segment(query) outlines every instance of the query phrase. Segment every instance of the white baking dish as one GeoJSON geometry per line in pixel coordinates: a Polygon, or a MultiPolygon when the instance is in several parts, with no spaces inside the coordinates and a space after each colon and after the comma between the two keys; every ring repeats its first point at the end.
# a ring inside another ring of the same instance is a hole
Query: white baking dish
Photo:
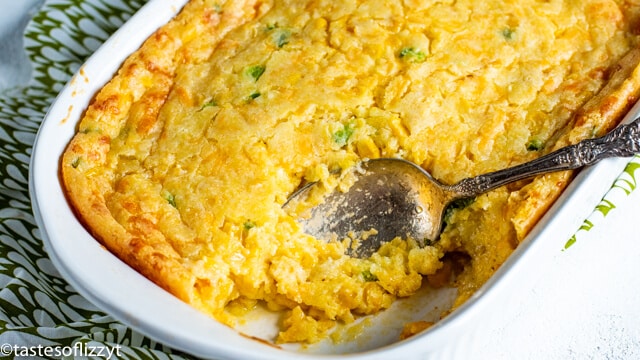
{"type": "MultiPolygon", "coordinates": [[[[66,200],[59,179],[59,158],[75,131],[77,123],[93,96],[113,75],[127,56],[138,48],[153,31],[168,21],[187,0],[151,0],[91,57],[59,95],[42,124],[33,149],[30,177],[30,188],[35,216],[51,259],[59,271],[77,291],[100,308],[144,334],[171,347],[202,357],[220,359],[321,359],[342,358],[393,359],[470,357],[474,348],[474,333],[491,320],[491,313],[518,304],[514,300],[524,285],[536,280],[537,269],[559,250],[589,215],[627,163],[629,159],[610,159],[581,172],[529,236],[496,273],[467,303],[426,331],[402,342],[396,340],[403,323],[413,320],[436,319],[456,294],[454,289],[442,289],[435,292],[423,292],[407,300],[400,301],[389,310],[369,319],[361,335],[353,341],[336,344],[328,341],[305,348],[294,346],[274,347],[252,337],[269,338],[275,334],[276,317],[271,314],[252,314],[251,320],[236,331],[195,310],[151,282],[126,265],[99,244],[78,221],[66,200]]],[[[639,109],[637,105],[624,121],[636,118],[639,109]]]]}

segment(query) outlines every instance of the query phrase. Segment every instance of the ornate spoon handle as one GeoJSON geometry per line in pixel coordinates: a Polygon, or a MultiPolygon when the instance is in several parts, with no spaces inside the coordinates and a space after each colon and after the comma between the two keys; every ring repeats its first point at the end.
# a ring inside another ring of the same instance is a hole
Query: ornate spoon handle
{"type": "Polygon", "coordinates": [[[630,123],[619,126],[608,134],[598,138],[587,139],[575,144],[557,150],[539,158],[523,164],[471,178],[467,178],[449,187],[450,192],[456,193],[456,197],[472,197],[494,189],[512,182],[545,173],[579,168],[584,166],[591,165],[603,159],[611,157],[629,157],[640,152],[640,117],[630,123]]]}

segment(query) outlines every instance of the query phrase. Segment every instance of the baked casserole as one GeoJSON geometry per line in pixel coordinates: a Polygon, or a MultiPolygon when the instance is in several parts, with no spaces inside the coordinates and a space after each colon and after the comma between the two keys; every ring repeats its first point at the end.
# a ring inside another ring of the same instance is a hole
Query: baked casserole
{"type": "MultiPolygon", "coordinates": [[[[61,173],[67,196],[86,228],[115,255],[172,294],[231,327],[256,306],[283,313],[280,335],[268,341],[312,343],[321,340],[337,325],[385,310],[399,297],[409,297],[423,287],[455,286],[459,292],[454,309],[471,296],[503,263],[571,180],[571,172],[549,174],[501,188],[451,208],[440,240],[420,248],[413,239],[395,239],[367,260],[348,257],[342,242],[323,242],[303,233],[294,216],[281,208],[289,196],[304,183],[317,182],[330,187],[364,159],[400,157],[421,165],[444,184],[525,162],[565,145],[608,132],[637,98],[640,81],[638,43],[640,5],[620,0],[431,1],[329,0],[218,1],[191,0],[172,21],[161,28],[125,61],[120,70],[94,98],[61,160],[61,173]]],[[[427,322],[407,324],[406,337],[429,326],[427,322]]]]}

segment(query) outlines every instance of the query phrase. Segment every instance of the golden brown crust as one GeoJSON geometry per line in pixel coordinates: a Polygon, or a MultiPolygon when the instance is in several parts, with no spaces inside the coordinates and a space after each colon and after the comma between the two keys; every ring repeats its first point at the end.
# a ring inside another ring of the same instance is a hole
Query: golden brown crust
{"type": "MultiPolygon", "coordinates": [[[[606,133],[618,124],[622,118],[636,102],[640,96],[640,50],[634,48],[614,66],[605,86],[578,111],[574,118],[572,127],[567,128],[567,133],[558,140],[553,150],[576,143],[582,140],[606,133]]],[[[573,171],[566,171],[542,176],[520,190],[511,194],[509,200],[510,206],[515,209],[512,220],[519,240],[523,240],[530,231],[567,186],[572,178],[573,171]]]]}
{"type": "Polygon", "coordinates": [[[145,276],[181,299],[209,312],[209,305],[200,303],[193,290],[196,284],[196,279],[192,272],[184,266],[183,260],[161,233],[156,230],[153,223],[141,218],[135,222],[142,228],[137,236],[117,222],[109,209],[105,198],[113,185],[104,177],[87,175],[94,170],[99,171],[100,167],[108,166],[107,157],[112,139],[118,135],[127,119],[134,119],[134,130],[141,135],[147,135],[157,127],[158,115],[174,82],[176,67],[186,61],[197,62],[205,59],[225,32],[255,17],[254,1],[236,1],[226,6],[224,14],[214,13],[211,1],[190,1],[176,18],[153,34],[140,49],[127,58],[117,75],[97,94],[79,126],[79,132],[71,141],[62,158],[61,169],[64,188],[70,200],[80,217],[92,234],[121,259],[145,276]]]}

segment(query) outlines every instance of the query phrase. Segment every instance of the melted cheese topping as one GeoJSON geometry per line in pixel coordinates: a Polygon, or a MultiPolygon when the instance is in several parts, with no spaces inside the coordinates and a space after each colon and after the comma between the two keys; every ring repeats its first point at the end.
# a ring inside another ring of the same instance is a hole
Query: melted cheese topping
{"type": "MultiPolygon", "coordinates": [[[[445,184],[533,159],[562,143],[576,123],[574,117],[579,108],[602,88],[615,65],[638,41],[630,27],[635,23],[637,9],[619,0],[484,1],[281,0],[219,3],[193,0],[176,19],[151,38],[95,100],[63,158],[63,172],[71,200],[95,235],[127,262],[181,298],[226,323],[233,324],[239,309],[263,302],[272,310],[289,309],[278,342],[315,342],[337,322],[349,322],[359,315],[376,313],[390,306],[395,298],[409,296],[421,288],[424,275],[438,276],[447,252],[465,253],[471,258],[457,281],[460,304],[494,273],[569,179],[567,174],[520,183],[488,193],[452,213],[440,241],[421,249],[412,242],[394,241],[369,259],[349,259],[341,244],[321,242],[301,232],[299,225],[280,206],[304,181],[331,183],[365,158],[401,157],[421,165],[445,184]]],[[[610,121],[588,122],[589,134],[572,137],[571,142],[608,131],[610,121]]]]}

